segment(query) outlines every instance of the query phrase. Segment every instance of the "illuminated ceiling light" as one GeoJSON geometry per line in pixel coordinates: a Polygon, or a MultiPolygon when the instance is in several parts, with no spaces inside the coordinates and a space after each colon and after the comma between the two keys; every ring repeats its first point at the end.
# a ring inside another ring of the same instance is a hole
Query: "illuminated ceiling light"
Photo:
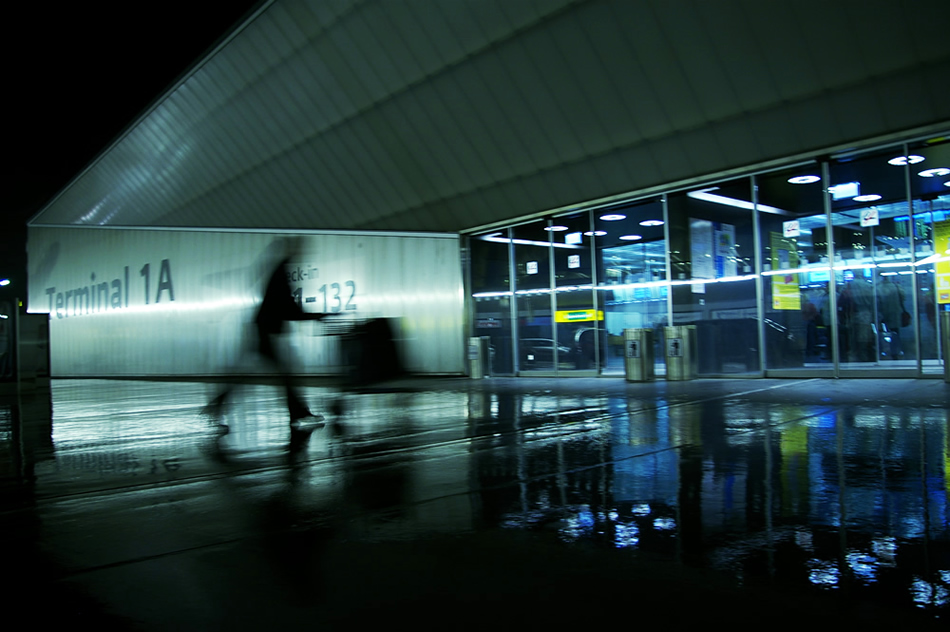
{"type": "Polygon", "coordinates": [[[547,231],[558,232],[569,230],[567,226],[559,225],[558,225],[554,225],[543,228],[547,231]]]}
{"type": "Polygon", "coordinates": [[[945,181],[943,186],[950,187],[950,181],[945,181]]]}
{"type": "Polygon", "coordinates": [[[626,216],[621,214],[605,214],[599,218],[604,221],[617,221],[621,220],[626,219],[626,216]]]}
{"type": "Polygon", "coordinates": [[[821,177],[814,175],[806,175],[804,176],[800,176],[789,178],[787,181],[792,184],[809,184],[820,181],[821,177]]]}
{"type": "Polygon", "coordinates": [[[628,235],[624,235],[619,237],[620,240],[631,241],[641,240],[643,236],[639,235],[632,234],[628,235]]]}
{"type": "Polygon", "coordinates": [[[660,226],[664,224],[663,220],[650,219],[652,220],[646,220],[639,222],[639,226],[650,227],[660,226]]]}
{"type": "Polygon", "coordinates": [[[896,166],[903,166],[909,164],[916,164],[925,160],[925,158],[921,156],[917,155],[910,155],[906,156],[899,156],[888,160],[888,164],[896,166]]]}
{"type": "Polygon", "coordinates": [[[10,284],[10,280],[5,278],[6,279],[0,279],[0,286],[6,286],[10,284]]]}
{"type": "Polygon", "coordinates": [[[585,237],[586,236],[603,236],[607,234],[607,232],[602,230],[597,230],[593,231],[588,231],[584,232],[585,237]]]}
{"type": "Polygon", "coordinates": [[[876,194],[868,194],[856,196],[852,199],[859,202],[870,202],[880,200],[883,196],[876,194]]]}
{"type": "Polygon", "coordinates": [[[942,176],[950,174],[950,168],[934,168],[919,172],[918,176],[925,177],[933,177],[942,176]]]}

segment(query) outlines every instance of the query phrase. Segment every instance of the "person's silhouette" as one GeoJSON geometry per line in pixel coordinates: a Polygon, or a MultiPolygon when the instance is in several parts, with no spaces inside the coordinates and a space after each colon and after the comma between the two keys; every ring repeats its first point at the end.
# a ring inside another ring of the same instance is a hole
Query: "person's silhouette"
{"type": "MultiPolygon", "coordinates": [[[[330,314],[305,312],[294,297],[288,276],[288,265],[300,249],[296,240],[285,240],[282,257],[270,275],[254,320],[256,335],[256,351],[272,368],[279,377],[286,396],[290,428],[290,450],[295,451],[301,448],[312,431],[323,426],[323,416],[312,413],[295,385],[289,360],[281,350],[280,336],[286,332],[288,321],[321,320],[330,314]]],[[[223,408],[233,390],[233,385],[227,385],[208,405],[204,411],[215,421],[219,437],[228,433],[229,427],[224,423],[223,408]]]]}

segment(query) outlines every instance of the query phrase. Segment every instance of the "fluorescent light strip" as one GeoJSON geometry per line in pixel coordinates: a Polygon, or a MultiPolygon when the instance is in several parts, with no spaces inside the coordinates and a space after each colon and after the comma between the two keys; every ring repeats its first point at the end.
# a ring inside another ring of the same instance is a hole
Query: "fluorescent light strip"
{"type": "Polygon", "coordinates": [[[840,264],[836,265],[831,269],[838,270],[850,270],[869,269],[873,269],[879,266],[873,263],[862,263],[860,264],[840,264]]]}
{"type": "Polygon", "coordinates": [[[497,243],[510,243],[520,245],[529,245],[546,247],[550,245],[557,248],[581,249],[582,246],[571,244],[567,244],[555,242],[539,241],[519,239],[510,239],[500,236],[502,233],[493,233],[493,234],[482,236],[481,240],[497,243]]]}
{"type": "MultiPolygon", "coordinates": [[[[568,292],[584,290],[610,291],[614,290],[651,288],[749,281],[757,278],[755,274],[709,279],[667,280],[599,286],[587,285],[558,287],[554,292],[568,292]]],[[[848,264],[825,266],[763,271],[760,276],[765,277],[783,275],[838,271],[882,268],[886,269],[913,266],[911,267],[950,261],[950,254],[942,255],[936,254],[916,262],[896,262],[848,264]]],[[[550,289],[533,289],[514,292],[486,292],[473,294],[472,298],[494,298],[509,297],[513,295],[530,295],[551,293],[550,289]]],[[[889,272],[880,272],[881,276],[935,273],[934,268],[922,270],[912,270],[889,272]]]]}
{"type": "Polygon", "coordinates": [[[703,190],[688,192],[687,196],[695,199],[734,207],[749,210],[754,210],[781,215],[792,215],[789,212],[778,208],[762,204],[755,205],[751,202],[708,193],[719,189],[719,187],[712,187],[703,190]]]}
{"type": "Polygon", "coordinates": [[[830,272],[832,268],[828,267],[802,268],[786,269],[763,271],[761,274],[762,277],[781,275],[814,272],[830,272]]]}
{"type": "Polygon", "coordinates": [[[600,291],[607,291],[623,289],[655,288],[656,288],[669,286],[668,281],[653,281],[651,282],[630,283],[602,286],[598,286],[596,289],[600,291]]]}
{"type": "Polygon", "coordinates": [[[943,255],[937,253],[920,260],[913,265],[923,265],[940,262],[945,262],[950,261],[950,253],[946,253],[943,255]]]}
{"type": "Polygon", "coordinates": [[[916,265],[908,260],[907,262],[886,262],[874,265],[873,263],[870,267],[887,268],[904,267],[916,265]]]}

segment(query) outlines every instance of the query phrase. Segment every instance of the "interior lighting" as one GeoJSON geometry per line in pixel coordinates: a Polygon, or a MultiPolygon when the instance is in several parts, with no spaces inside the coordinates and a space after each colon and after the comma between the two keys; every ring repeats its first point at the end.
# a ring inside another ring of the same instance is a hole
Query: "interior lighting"
{"type": "Polygon", "coordinates": [[[719,187],[711,187],[701,190],[689,192],[686,195],[691,198],[748,210],[758,209],[759,211],[788,216],[792,215],[790,212],[774,207],[762,204],[755,205],[751,202],[711,193],[719,189],[719,187]]]}
{"type": "Polygon", "coordinates": [[[914,263],[915,266],[925,265],[933,263],[946,261],[950,261],[950,256],[947,256],[948,253],[942,256],[940,253],[936,253],[925,258],[921,259],[914,263]]]}
{"type": "Polygon", "coordinates": [[[552,246],[556,248],[564,248],[577,249],[581,247],[573,244],[553,242],[553,243],[542,241],[519,239],[509,239],[503,236],[502,232],[497,232],[481,236],[480,239],[495,243],[509,243],[519,245],[528,245],[544,247],[552,246]]]}
{"type": "Polygon", "coordinates": [[[860,195],[860,182],[847,182],[829,187],[829,192],[831,192],[834,200],[854,198],[860,195]]]}
{"type": "Polygon", "coordinates": [[[599,218],[604,221],[617,221],[621,220],[626,219],[626,216],[621,214],[605,214],[599,218]]]}
{"type": "Polygon", "coordinates": [[[603,236],[607,234],[607,231],[600,230],[597,230],[593,231],[587,231],[583,234],[586,236],[603,236]]]}
{"type": "Polygon", "coordinates": [[[652,219],[648,220],[640,221],[639,226],[650,227],[660,226],[665,223],[661,220],[652,219]]]}
{"type": "Polygon", "coordinates": [[[558,225],[551,225],[553,226],[548,226],[544,228],[544,230],[554,232],[560,232],[568,230],[568,226],[558,225]]]}
{"type": "Polygon", "coordinates": [[[787,181],[792,184],[809,184],[814,183],[820,181],[820,177],[816,175],[806,175],[802,176],[798,176],[790,178],[787,181]]]}
{"type": "Polygon", "coordinates": [[[933,177],[942,176],[950,174],[950,168],[944,168],[935,168],[926,170],[919,172],[918,176],[925,177],[933,177]]]}
{"type": "Polygon", "coordinates": [[[906,156],[899,156],[888,160],[888,164],[896,166],[903,166],[909,164],[916,164],[925,160],[925,158],[921,156],[917,155],[910,155],[906,156]]]}
{"type": "Polygon", "coordinates": [[[643,236],[634,234],[629,234],[631,235],[624,235],[619,237],[620,240],[628,241],[632,241],[641,240],[643,236]]]}
{"type": "Polygon", "coordinates": [[[10,280],[5,278],[4,279],[0,279],[0,286],[6,286],[10,284],[10,280]]]}
{"type": "Polygon", "coordinates": [[[856,196],[852,199],[858,202],[870,202],[880,200],[883,196],[876,194],[868,194],[856,196]]]}

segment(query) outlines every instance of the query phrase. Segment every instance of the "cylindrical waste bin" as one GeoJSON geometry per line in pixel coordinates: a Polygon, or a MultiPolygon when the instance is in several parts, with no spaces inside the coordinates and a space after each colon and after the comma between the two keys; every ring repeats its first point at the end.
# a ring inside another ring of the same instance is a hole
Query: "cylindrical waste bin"
{"type": "Polygon", "coordinates": [[[697,337],[695,325],[682,325],[664,327],[665,346],[666,379],[671,381],[695,379],[697,373],[698,362],[697,353],[697,337]]]}
{"type": "Polygon", "coordinates": [[[940,311],[941,342],[944,373],[944,378],[945,382],[950,383],[950,310],[940,311]]]}
{"type": "Polygon", "coordinates": [[[625,375],[627,381],[635,382],[650,381],[654,380],[654,360],[653,331],[649,329],[623,329],[624,349],[625,375]]]}
{"type": "Polygon", "coordinates": [[[468,350],[469,370],[469,376],[473,379],[480,379],[485,377],[491,373],[490,359],[490,338],[487,336],[469,338],[468,350]]]}

